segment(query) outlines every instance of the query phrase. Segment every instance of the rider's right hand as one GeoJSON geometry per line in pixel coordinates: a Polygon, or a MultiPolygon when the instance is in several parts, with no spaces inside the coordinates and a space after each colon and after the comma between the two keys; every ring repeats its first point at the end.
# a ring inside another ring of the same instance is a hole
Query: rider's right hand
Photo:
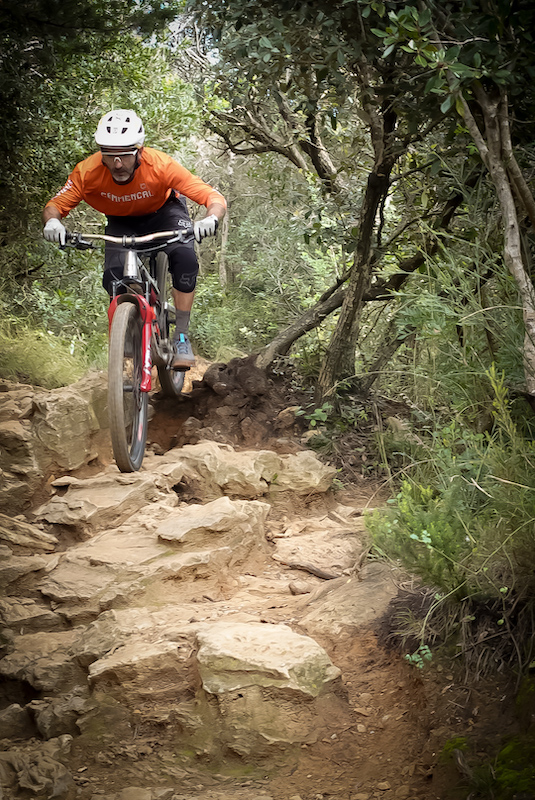
{"type": "Polygon", "coordinates": [[[56,242],[62,245],[65,245],[66,237],[66,228],[57,218],[51,218],[46,223],[43,232],[44,237],[47,241],[56,242]]]}

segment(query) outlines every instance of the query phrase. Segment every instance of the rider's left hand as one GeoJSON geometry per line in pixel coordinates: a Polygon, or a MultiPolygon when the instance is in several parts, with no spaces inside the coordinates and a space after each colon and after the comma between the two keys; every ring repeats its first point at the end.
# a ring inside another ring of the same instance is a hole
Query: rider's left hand
{"type": "Polygon", "coordinates": [[[216,234],[218,226],[218,218],[216,215],[212,214],[199,221],[194,222],[194,236],[196,241],[199,242],[204,238],[208,236],[213,236],[216,234]]]}

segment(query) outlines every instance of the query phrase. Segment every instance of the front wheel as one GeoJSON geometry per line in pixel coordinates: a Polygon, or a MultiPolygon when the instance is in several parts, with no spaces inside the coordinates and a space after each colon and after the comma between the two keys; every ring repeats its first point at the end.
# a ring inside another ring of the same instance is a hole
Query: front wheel
{"type": "Polygon", "coordinates": [[[148,393],[141,390],[143,360],[142,345],[142,321],[137,304],[124,302],[117,306],[111,325],[108,362],[108,395],[109,421],[113,453],[120,472],[133,472],[140,468],[144,455],[147,433],[148,411],[148,393]]]}
{"type": "MultiPolygon", "coordinates": [[[[168,255],[160,251],[156,259],[156,278],[161,302],[158,317],[158,321],[162,337],[166,340],[170,340],[170,312],[172,292],[171,278],[168,267],[168,255]]],[[[176,397],[180,395],[184,384],[184,372],[170,369],[167,365],[157,365],[158,376],[163,394],[169,397],[176,397]]]]}

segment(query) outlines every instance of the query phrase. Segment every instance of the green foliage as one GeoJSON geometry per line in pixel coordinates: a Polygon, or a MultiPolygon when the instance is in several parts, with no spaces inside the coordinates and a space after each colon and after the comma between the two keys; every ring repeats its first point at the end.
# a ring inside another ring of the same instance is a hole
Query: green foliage
{"type": "Polygon", "coordinates": [[[463,752],[467,750],[468,746],[466,737],[458,736],[447,741],[443,747],[440,756],[440,762],[447,762],[452,759],[456,750],[463,752]]]}
{"type": "Polygon", "coordinates": [[[4,319],[0,327],[0,375],[4,378],[47,388],[54,388],[72,383],[79,379],[89,365],[80,353],[76,354],[70,342],[50,333],[35,329],[18,321],[9,323],[4,319]]]}
{"type": "MultiPolygon", "coordinates": [[[[386,510],[379,510],[368,516],[367,525],[377,552],[397,560],[437,592],[429,619],[445,604],[458,606],[465,623],[475,622],[484,607],[490,616],[488,626],[494,635],[512,636],[512,626],[518,626],[524,614],[529,617],[535,591],[535,445],[520,436],[512,418],[503,376],[490,369],[487,377],[495,393],[493,434],[478,434],[458,423],[417,435],[407,434],[406,441],[384,441],[403,475],[399,492],[386,510]]],[[[529,636],[522,647],[515,642],[517,665],[522,670],[531,659],[529,636]]]]}
{"type": "Polygon", "coordinates": [[[469,782],[470,797],[474,800],[487,800],[490,796],[494,800],[515,800],[521,797],[532,797],[535,790],[535,767],[533,763],[533,754],[535,750],[535,738],[532,734],[528,733],[507,739],[492,763],[479,764],[474,767],[469,782]]]}
{"type": "Polygon", "coordinates": [[[496,756],[491,760],[481,761],[480,747],[468,737],[456,737],[446,742],[440,755],[440,764],[445,767],[459,761],[463,764],[463,783],[454,788],[455,777],[450,772],[450,786],[453,796],[469,797],[473,800],[513,800],[531,797],[535,787],[535,768],[533,764],[533,754],[535,750],[535,740],[532,733],[528,733],[506,738],[496,756]]]}
{"type": "Polygon", "coordinates": [[[297,409],[295,412],[295,416],[304,416],[308,423],[309,427],[313,428],[319,423],[323,423],[328,420],[333,410],[333,406],[332,403],[326,402],[320,407],[314,409],[308,413],[302,408],[297,409]]]}
{"type": "MultiPolygon", "coordinates": [[[[396,295],[397,303],[389,303],[383,316],[383,324],[390,320],[394,330],[405,341],[384,379],[378,385],[392,397],[401,392],[423,411],[433,414],[436,408],[449,409],[459,419],[481,431],[488,423],[492,402],[486,372],[494,362],[499,370],[504,370],[510,385],[521,385],[523,380],[522,346],[524,333],[522,316],[515,284],[506,271],[499,252],[503,244],[494,203],[485,180],[478,180],[473,190],[469,192],[460,217],[454,220],[447,231],[436,232],[422,215],[417,222],[418,234],[412,229],[397,244],[392,265],[389,257],[379,273],[388,279],[402,256],[411,258],[420,236],[436,240],[436,251],[424,258],[422,266],[410,275],[396,295]]],[[[432,152],[440,157],[441,169],[435,180],[435,192],[440,192],[444,181],[459,186],[464,184],[468,174],[457,158],[444,160],[444,141],[440,138],[432,152]]],[[[420,180],[397,188],[393,199],[400,211],[408,204],[415,205],[415,192],[421,192],[420,180]]],[[[441,194],[429,197],[435,209],[441,194]]],[[[367,361],[369,354],[363,347],[363,354],[367,361]]]]}
{"type": "MultiPolygon", "coordinates": [[[[513,94],[520,94],[522,87],[529,89],[535,73],[532,51],[533,8],[527,3],[496,5],[461,0],[451,6],[445,14],[443,3],[427,2],[425,7],[408,4],[403,7],[396,3],[386,3],[383,7],[387,13],[380,14],[381,25],[371,29],[384,46],[382,58],[394,60],[406,53],[414,60],[414,64],[421,69],[421,77],[425,84],[425,93],[445,96],[441,104],[441,111],[445,113],[455,106],[455,92],[461,88],[466,89],[476,81],[488,84],[490,80],[499,85],[508,84],[513,94]],[[446,28],[448,32],[447,40],[456,42],[449,48],[438,43],[437,29],[442,33],[446,28]]],[[[363,4],[370,6],[369,0],[362,0],[363,4]]]]}
{"type": "Polygon", "coordinates": [[[199,280],[191,324],[191,336],[199,353],[208,358],[219,360],[227,360],[232,357],[245,354],[258,349],[269,340],[273,332],[269,311],[269,300],[264,295],[256,296],[235,286],[227,291],[222,289],[215,275],[205,275],[199,280]]]}
{"type": "MultiPolygon", "coordinates": [[[[463,563],[470,550],[461,514],[466,502],[464,481],[453,481],[438,495],[434,487],[421,485],[405,480],[395,500],[395,513],[384,518],[383,512],[376,512],[368,522],[375,546],[382,551],[410,566],[411,571],[421,577],[426,584],[438,587],[447,593],[464,590],[466,576],[463,563]]],[[[451,475],[451,468],[446,474],[451,475]]]]}
{"type": "Polygon", "coordinates": [[[529,792],[535,790],[535,765],[533,761],[533,754],[535,750],[535,736],[528,735],[512,738],[498,754],[495,767],[496,795],[497,800],[510,800],[520,792],[529,792]]]}
{"type": "Polygon", "coordinates": [[[410,665],[420,670],[423,670],[426,664],[432,660],[432,653],[429,647],[425,644],[420,644],[417,650],[411,654],[406,654],[405,658],[410,665]]]}

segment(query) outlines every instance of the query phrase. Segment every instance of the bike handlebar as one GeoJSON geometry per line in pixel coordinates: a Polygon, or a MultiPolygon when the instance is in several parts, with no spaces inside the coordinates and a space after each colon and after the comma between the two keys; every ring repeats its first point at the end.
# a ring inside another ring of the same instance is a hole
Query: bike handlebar
{"type": "Polygon", "coordinates": [[[125,248],[134,249],[138,246],[155,241],[165,239],[163,246],[179,241],[186,243],[190,241],[194,238],[194,230],[192,225],[175,230],[158,232],[139,236],[135,235],[124,235],[119,237],[106,234],[87,234],[79,232],[66,232],[66,244],[74,247],[78,249],[89,249],[93,247],[92,240],[100,240],[120,245],[125,248]]]}

